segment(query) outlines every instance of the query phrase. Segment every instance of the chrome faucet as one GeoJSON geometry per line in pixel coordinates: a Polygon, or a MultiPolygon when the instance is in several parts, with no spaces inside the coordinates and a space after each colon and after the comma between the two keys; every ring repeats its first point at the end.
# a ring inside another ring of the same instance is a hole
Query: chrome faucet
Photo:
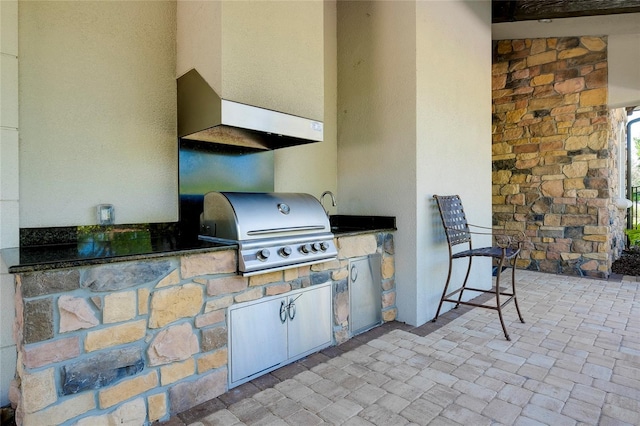
{"type": "MultiPolygon", "coordinates": [[[[325,196],[328,195],[331,197],[332,206],[335,207],[336,205],[336,200],[334,194],[330,191],[327,191],[323,192],[320,199],[322,207],[324,208],[324,206],[323,201],[325,196]]],[[[329,215],[329,213],[327,209],[325,207],[325,210],[328,217],[329,215]]]]}

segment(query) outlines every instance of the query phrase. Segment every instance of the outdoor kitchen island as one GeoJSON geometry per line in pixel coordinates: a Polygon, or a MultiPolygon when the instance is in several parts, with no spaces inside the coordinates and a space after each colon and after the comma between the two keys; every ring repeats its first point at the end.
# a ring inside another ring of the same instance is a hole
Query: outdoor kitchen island
{"type": "Polygon", "coordinates": [[[12,399],[20,404],[16,415],[19,424],[69,424],[90,425],[110,422],[143,424],[168,419],[171,414],[184,411],[229,390],[229,310],[242,304],[294,295],[329,288],[331,333],[328,345],[335,345],[349,340],[354,333],[350,327],[350,270],[351,262],[369,258],[379,259],[379,305],[381,322],[396,319],[393,234],[396,218],[369,219],[366,226],[358,225],[352,216],[342,216],[331,222],[339,258],[327,262],[245,277],[237,274],[237,246],[200,242],[191,246],[149,235],[137,229],[138,237],[127,238],[124,232],[111,232],[112,241],[96,228],[77,241],[75,252],[69,246],[29,248],[2,250],[3,260],[16,278],[16,319],[14,336],[18,350],[18,377],[12,390],[12,399]],[[89,244],[97,255],[79,256],[80,249],[89,250],[89,244]]]}

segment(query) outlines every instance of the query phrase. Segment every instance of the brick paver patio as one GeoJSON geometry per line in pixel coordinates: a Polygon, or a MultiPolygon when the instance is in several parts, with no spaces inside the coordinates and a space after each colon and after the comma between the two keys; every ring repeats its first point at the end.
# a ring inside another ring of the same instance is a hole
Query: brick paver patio
{"type": "Polygon", "coordinates": [[[467,425],[640,425],[640,285],[634,277],[625,277],[620,281],[605,281],[524,271],[518,271],[520,305],[526,324],[519,323],[513,304],[505,307],[504,316],[512,341],[505,340],[495,311],[462,307],[443,315],[436,324],[429,323],[417,328],[398,323],[385,324],[344,344],[319,353],[239,387],[211,401],[174,417],[164,424],[199,426],[248,424],[293,425],[339,424],[350,425],[467,425]]]}

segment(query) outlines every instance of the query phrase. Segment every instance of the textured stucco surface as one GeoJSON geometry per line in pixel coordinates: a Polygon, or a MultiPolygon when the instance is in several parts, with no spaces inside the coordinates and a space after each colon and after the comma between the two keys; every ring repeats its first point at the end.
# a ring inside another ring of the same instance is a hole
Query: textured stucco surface
{"type": "Polygon", "coordinates": [[[96,224],[95,205],[102,203],[114,204],[116,223],[177,221],[177,173],[175,61],[176,2],[167,1],[149,2],[29,2],[20,2],[19,13],[20,65],[20,227],[34,227],[96,224]]]}
{"type": "MultiPolygon", "coordinates": [[[[18,179],[18,147],[19,143],[18,92],[18,1],[0,1],[0,8],[0,248],[14,247],[18,245],[18,196],[19,192],[18,179]]],[[[7,266],[0,259],[0,406],[6,406],[9,402],[8,396],[10,383],[14,376],[17,357],[15,345],[12,338],[12,327],[14,316],[14,295],[13,276],[7,273],[7,266]]]]}
{"type": "MultiPolygon", "coordinates": [[[[397,217],[396,249],[397,253],[396,271],[398,316],[400,320],[416,326],[433,318],[446,276],[446,252],[439,219],[431,201],[432,194],[457,193],[461,195],[475,223],[491,223],[490,191],[490,115],[478,113],[490,107],[490,4],[479,2],[338,2],[338,149],[339,194],[351,203],[340,213],[392,215],[397,217]]],[[[479,262],[476,286],[490,286],[490,270],[479,262]]]]}

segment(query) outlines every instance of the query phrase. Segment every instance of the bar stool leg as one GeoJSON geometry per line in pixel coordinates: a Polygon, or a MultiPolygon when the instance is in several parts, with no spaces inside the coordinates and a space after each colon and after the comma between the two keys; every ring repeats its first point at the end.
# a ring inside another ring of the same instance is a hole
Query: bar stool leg
{"type": "Polygon", "coordinates": [[[518,315],[521,323],[525,323],[524,319],[523,318],[519,307],[516,293],[515,280],[516,267],[517,261],[519,254],[514,257],[513,261],[512,272],[512,287],[513,299],[516,309],[518,315]]]}
{"type": "Polygon", "coordinates": [[[496,301],[496,308],[498,312],[499,318],[506,340],[509,341],[511,340],[507,331],[504,321],[502,313],[500,298],[500,280],[505,257],[503,248],[503,255],[500,259],[497,272],[496,279],[495,291],[496,301]]]}
{"type": "Polygon", "coordinates": [[[452,259],[450,255],[449,260],[449,268],[446,282],[435,316],[431,321],[435,323],[438,317],[442,307],[445,298],[447,293],[450,282],[452,271],[452,259]]]}
{"type": "Polygon", "coordinates": [[[454,309],[458,308],[460,303],[459,303],[462,299],[463,293],[466,288],[467,282],[470,275],[470,274],[472,263],[473,256],[469,256],[468,259],[468,264],[467,269],[464,280],[462,286],[458,295],[458,302],[455,306],[454,309]]]}

